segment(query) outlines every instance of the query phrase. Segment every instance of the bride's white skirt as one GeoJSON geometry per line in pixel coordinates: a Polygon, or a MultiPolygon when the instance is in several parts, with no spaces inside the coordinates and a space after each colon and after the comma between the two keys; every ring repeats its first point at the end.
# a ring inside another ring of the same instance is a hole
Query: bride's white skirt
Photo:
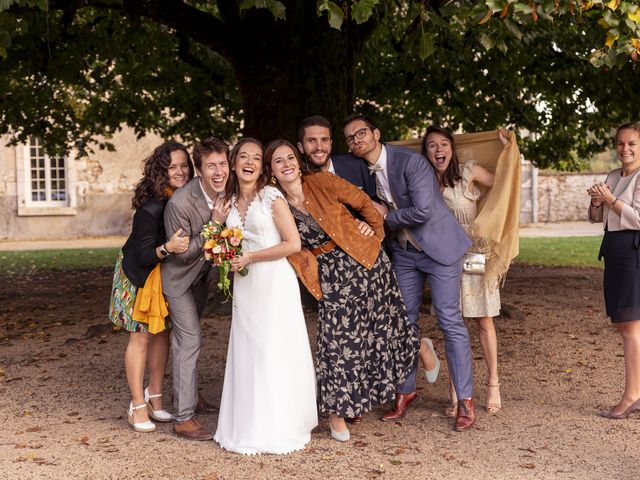
{"type": "Polygon", "coordinates": [[[243,454],[258,454],[263,453],[284,454],[302,449],[310,440],[310,432],[317,424],[317,412],[315,390],[315,376],[309,341],[301,305],[299,287],[293,270],[285,258],[275,261],[254,263],[249,266],[249,274],[244,277],[236,274],[234,279],[233,312],[222,397],[217,429],[214,438],[224,449],[243,454]]]}

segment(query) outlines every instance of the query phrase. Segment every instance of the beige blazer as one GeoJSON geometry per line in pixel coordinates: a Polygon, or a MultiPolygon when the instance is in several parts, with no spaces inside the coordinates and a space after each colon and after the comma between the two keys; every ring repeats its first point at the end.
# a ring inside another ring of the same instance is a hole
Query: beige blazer
{"type": "Polygon", "coordinates": [[[632,230],[640,230],[640,168],[629,176],[623,177],[621,168],[612,171],[608,174],[605,182],[609,185],[614,196],[623,202],[622,214],[620,216],[604,202],[599,208],[588,208],[588,218],[591,223],[598,223],[603,222],[609,231],[632,230]]]}
{"type": "Polygon", "coordinates": [[[208,266],[203,253],[204,240],[200,233],[202,226],[211,219],[211,213],[201,188],[199,177],[195,177],[185,186],[175,191],[168,202],[164,212],[164,220],[166,237],[170,238],[180,227],[190,238],[188,250],[180,254],[172,254],[164,260],[161,270],[163,291],[167,296],[176,297],[184,294],[190,287],[204,268],[208,266]]]}

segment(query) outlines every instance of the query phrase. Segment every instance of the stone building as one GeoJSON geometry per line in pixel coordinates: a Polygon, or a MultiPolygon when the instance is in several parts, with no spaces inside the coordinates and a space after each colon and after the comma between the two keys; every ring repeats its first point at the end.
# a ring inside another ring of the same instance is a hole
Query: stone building
{"type": "Polygon", "coordinates": [[[130,205],[134,186],[141,176],[142,162],[162,140],[153,134],[138,140],[131,130],[126,129],[114,135],[113,142],[117,152],[99,151],[78,159],[72,152],[64,157],[52,157],[45,154],[37,138],[31,138],[28,145],[7,147],[8,136],[0,136],[0,239],[31,239],[64,238],[123,235],[129,233],[133,211],[130,205]]]}

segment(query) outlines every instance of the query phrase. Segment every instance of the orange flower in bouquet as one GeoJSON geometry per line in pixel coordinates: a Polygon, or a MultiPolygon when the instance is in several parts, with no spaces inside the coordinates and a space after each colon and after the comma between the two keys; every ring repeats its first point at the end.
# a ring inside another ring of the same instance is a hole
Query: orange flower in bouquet
{"type": "MultiPolygon", "coordinates": [[[[219,268],[219,280],[217,286],[223,292],[227,298],[231,297],[230,288],[231,283],[228,277],[231,270],[231,261],[235,258],[242,255],[242,244],[243,232],[238,228],[227,228],[222,224],[214,221],[210,221],[202,227],[201,234],[205,240],[204,248],[205,259],[211,262],[219,268]]],[[[242,277],[248,273],[248,269],[245,267],[238,272],[242,277]]]]}

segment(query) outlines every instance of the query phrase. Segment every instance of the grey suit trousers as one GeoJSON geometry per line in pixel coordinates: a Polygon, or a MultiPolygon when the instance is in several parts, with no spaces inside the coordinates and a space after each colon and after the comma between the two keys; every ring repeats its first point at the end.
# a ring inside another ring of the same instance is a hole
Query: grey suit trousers
{"type": "Polygon", "coordinates": [[[169,304],[169,310],[172,321],[171,339],[172,343],[173,391],[173,410],[174,420],[180,422],[188,420],[194,416],[198,400],[197,363],[201,346],[201,340],[200,317],[205,307],[208,290],[208,278],[209,266],[208,262],[203,262],[203,267],[191,286],[184,294],[174,297],[165,295],[169,304]]]}

